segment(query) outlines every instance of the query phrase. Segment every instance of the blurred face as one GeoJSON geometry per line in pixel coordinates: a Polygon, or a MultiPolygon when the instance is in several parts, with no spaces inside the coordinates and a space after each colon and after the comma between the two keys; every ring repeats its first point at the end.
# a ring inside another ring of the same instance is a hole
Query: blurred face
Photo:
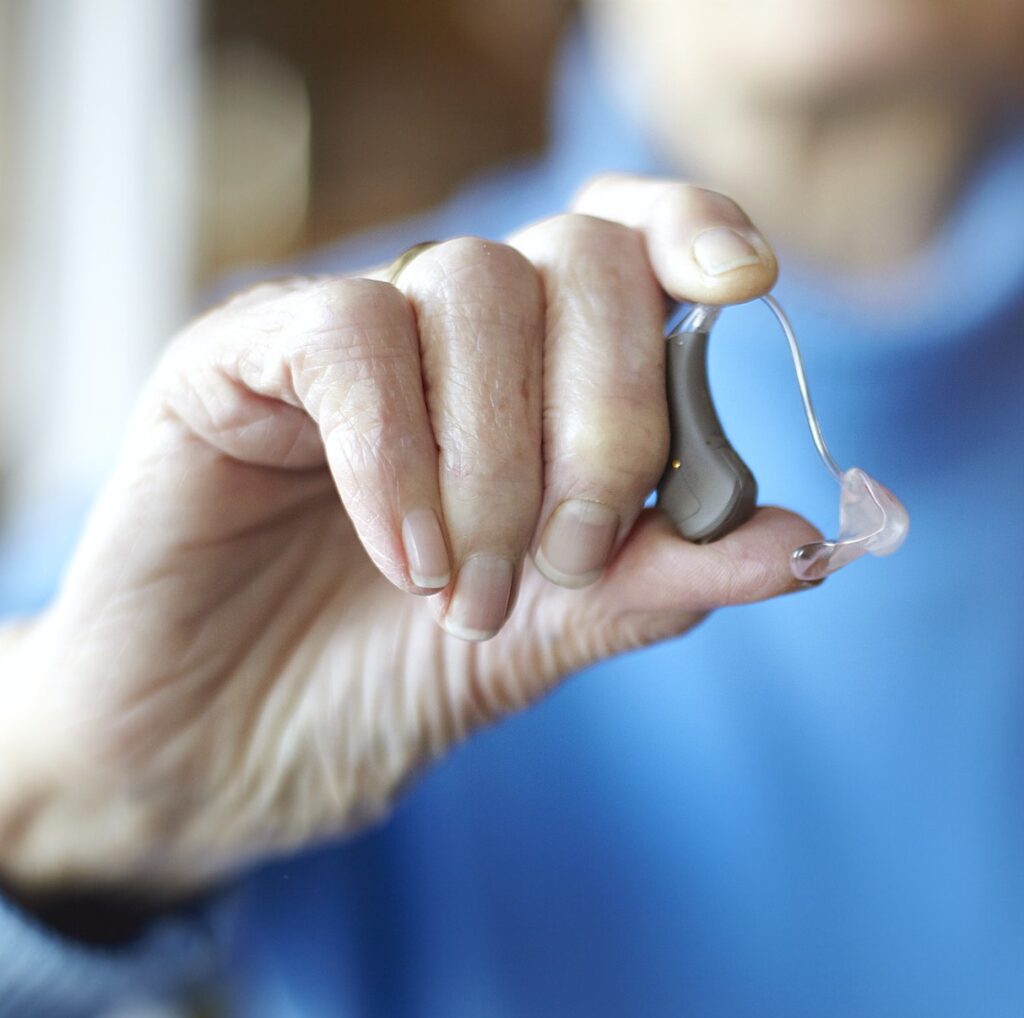
{"type": "Polygon", "coordinates": [[[809,103],[855,99],[857,95],[925,88],[1003,87],[1015,77],[1019,83],[1024,62],[1024,0],[590,0],[600,20],[615,31],[605,41],[625,40],[632,58],[651,68],[647,79],[658,86],[697,88],[707,97],[709,88],[778,103],[809,103]]]}

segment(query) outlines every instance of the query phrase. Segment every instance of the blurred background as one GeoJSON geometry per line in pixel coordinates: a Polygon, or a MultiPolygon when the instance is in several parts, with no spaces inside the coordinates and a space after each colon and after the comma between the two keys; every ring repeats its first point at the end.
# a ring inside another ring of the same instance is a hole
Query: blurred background
{"type": "Polygon", "coordinates": [[[538,152],[544,147],[547,79],[572,0],[393,0],[387,3],[302,0],[0,0],[0,512],[65,489],[90,490],[109,461],[140,385],[162,345],[222,278],[247,266],[285,261],[301,251],[436,204],[472,173],[512,157],[538,152]]]}

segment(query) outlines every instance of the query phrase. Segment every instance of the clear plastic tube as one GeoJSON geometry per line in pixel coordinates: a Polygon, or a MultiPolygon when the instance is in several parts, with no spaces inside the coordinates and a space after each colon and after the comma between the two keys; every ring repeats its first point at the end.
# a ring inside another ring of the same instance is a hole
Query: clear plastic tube
{"type": "Polygon", "coordinates": [[[842,471],[828,448],[813,403],[797,338],[788,317],[773,296],[767,295],[761,298],[777,319],[787,339],[809,430],[816,449],[827,470],[840,483],[840,530],[838,538],[809,543],[795,550],[791,558],[791,569],[796,578],[807,582],[820,580],[868,552],[878,556],[891,554],[903,544],[909,530],[909,516],[906,509],[891,491],[857,466],[842,471]]]}

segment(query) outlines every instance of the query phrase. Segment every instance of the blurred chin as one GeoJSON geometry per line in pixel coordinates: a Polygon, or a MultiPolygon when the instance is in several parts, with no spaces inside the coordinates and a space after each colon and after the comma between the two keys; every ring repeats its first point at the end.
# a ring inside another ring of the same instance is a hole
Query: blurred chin
{"type": "Polygon", "coordinates": [[[897,81],[919,78],[943,67],[950,52],[947,27],[936,17],[927,17],[917,4],[852,0],[841,4],[809,1],[765,6],[776,13],[788,5],[793,16],[783,17],[780,12],[761,23],[759,32],[748,22],[744,31],[728,33],[732,66],[744,67],[748,85],[781,98],[810,98],[890,87],[897,81]]]}

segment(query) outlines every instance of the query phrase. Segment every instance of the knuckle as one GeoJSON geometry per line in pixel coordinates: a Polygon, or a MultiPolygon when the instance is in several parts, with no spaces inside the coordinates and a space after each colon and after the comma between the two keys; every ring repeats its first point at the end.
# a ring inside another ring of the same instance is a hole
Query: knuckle
{"type": "Polygon", "coordinates": [[[357,374],[374,374],[397,357],[408,356],[410,349],[408,339],[412,325],[411,311],[401,294],[389,284],[363,279],[338,279],[295,296],[288,315],[289,327],[281,336],[284,357],[292,372],[298,392],[312,384],[325,373],[342,366],[357,374]]]}
{"type": "Polygon", "coordinates": [[[504,351],[509,357],[520,358],[543,339],[544,307],[544,289],[539,272],[523,255],[508,245],[468,237],[445,242],[418,257],[402,276],[421,321],[445,322],[443,331],[460,337],[456,345],[463,356],[476,362],[504,351]]]}
{"type": "Polygon", "coordinates": [[[602,417],[601,423],[581,418],[565,432],[559,443],[563,458],[571,462],[570,472],[580,477],[599,478],[609,487],[635,494],[641,489],[645,491],[655,483],[663,471],[668,453],[668,432],[664,415],[631,406],[626,413],[620,410],[602,417]]]}
{"type": "Polygon", "coordinates": [[[626,257],[642,253],[642,238],[637,232],[626,225],[585,213],[561,213],[542,221],[522,236],[524,244],[528,251],[535,247],[555,248],[564,256],[572,257],[594,250],[614,250],[626,257]]]}
{"type": "Polygon", "coordinates": [[[339,453],[351,462],[354,471],[360,462],[369,461],[365,450],[394,441],[401,424],[395,398],[415,356],[412,312],[402,294],[389,284],[367,279],[332,279],[295,295],[284,317],[289,325],[278,334],[279,356],[268,363],[279,365],[281,389],[290,390],[320,426],[322,433],[339,446],[339,453]]]}
{"type": "Polygon", "coordinates": [[[426,252],[410,265],[406,275],[432,285],[436,293],[445,299],[458,303],[481,296],[493,299],[511,292],[521,299],[540,300],[540,282],[534,267],[519,251],[508,245],[475,237],[460,237],[442,243],[426,252]]]}
{"type": "Polygon", "coordinates": [[[347,343],[367,334],[408,322],[410,315],[403,299],[395,288],[386,283],[367,279],[332,279],[284,298],[290,302],[291,332],[296,336],[300,345],[307,348],[344,348],[347,343]]]}

